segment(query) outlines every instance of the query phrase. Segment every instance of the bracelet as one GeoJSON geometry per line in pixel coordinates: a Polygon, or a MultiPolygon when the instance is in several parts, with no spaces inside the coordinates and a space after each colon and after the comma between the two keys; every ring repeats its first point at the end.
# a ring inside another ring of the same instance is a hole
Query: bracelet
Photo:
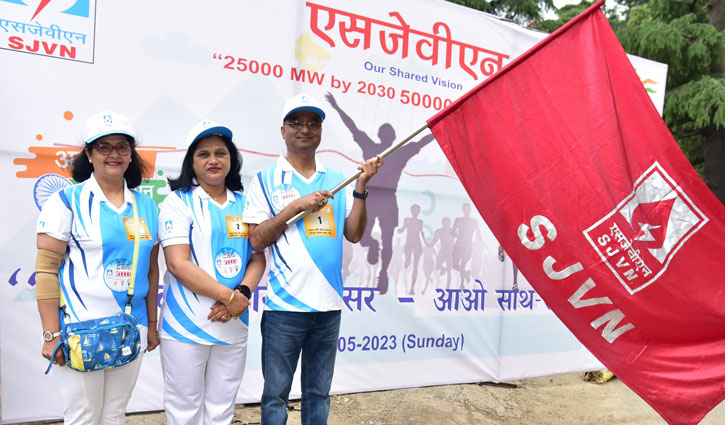
{"type": "Polygon", "coordinates": [[[231,293],[231,294],[228,300],[225,304],[225,306],[229,306],[234,298],[235,294],[236,291],[232,290],[231,293]]]}
{"type": "Polygon", "coordinates": [[[235,289],[245,296],[249,301],[251,298],[251,291],[249,287],[245,285],[241,284],[239,284],[235,289]]]}

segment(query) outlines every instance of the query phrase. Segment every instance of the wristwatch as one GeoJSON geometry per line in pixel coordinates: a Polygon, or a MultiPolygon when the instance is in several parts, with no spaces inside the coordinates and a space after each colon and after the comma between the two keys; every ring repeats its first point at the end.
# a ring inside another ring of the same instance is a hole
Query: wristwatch
{"type": "Polygon", "coordinates": [[[366,190],[362,193],[353,190],[352,194],[354,198],[362,199],[363,200],[367,199],[368,195],[368,191],[366,190]]]}
{"type": "Polygon", "coordinates": [[[245,285],[240,284],[235,287],[235,289],[245,296],[250,300],[251,300],[251,291],[249,287],[245,285]]]}
{"type": "Polygon", "coordinates": [[[49,331],[44,331],[42,334],[43,341],[48,342],[52,341],[55,338],[61,335],[60,331],[54,333],[49,331]]]}

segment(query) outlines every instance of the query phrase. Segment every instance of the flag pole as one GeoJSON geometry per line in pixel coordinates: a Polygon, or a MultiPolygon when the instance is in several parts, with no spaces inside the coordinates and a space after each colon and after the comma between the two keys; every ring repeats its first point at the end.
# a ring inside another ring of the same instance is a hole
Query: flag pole
{"type": "MultiPolygon", "coordinates": [[[[408,136],[400,141],[391,146],[376,156],[384,158],[404,145],[424,130],[428,128],[428,124],[425,123],[408,136]]],[[[357,172],[340,183],[330,190],[333,195],[358,178],[362,174],[362,170],[357,170],[357,172]]],[[[306,210],[300,212],[288,220],[287,220],[286,224],[289,229],[292,225],[297,221],[306,215],[312,212],[312,210],[306,210]]]]}

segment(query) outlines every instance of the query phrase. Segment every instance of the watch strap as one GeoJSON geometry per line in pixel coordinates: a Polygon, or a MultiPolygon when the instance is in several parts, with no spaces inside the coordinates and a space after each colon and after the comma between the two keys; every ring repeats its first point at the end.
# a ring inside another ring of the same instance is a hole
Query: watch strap
{"type": "Polygon", "coordinates": [[[368,191],[366,190],[362,193],[353,190],[352,194],[354,198],[365,200],[368,196],[368,191]]]}
{"type": "Polygon", "coordinates": [[[61,335],[61,331],[60,330],[56,332],[47,331],[43,331],[42,335],[43,339],[44,341],[45,339],[45,335],[48,334],[51,336],[50,340],[47,341],[49,341],[61,335]]]}

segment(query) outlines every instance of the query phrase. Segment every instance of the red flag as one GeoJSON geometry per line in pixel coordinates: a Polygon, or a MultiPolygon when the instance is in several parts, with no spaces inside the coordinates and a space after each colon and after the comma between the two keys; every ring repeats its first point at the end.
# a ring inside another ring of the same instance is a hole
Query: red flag
{"type": "Polygon", "coordinates": [[[573,334],[606,366],[671,424],[696,424],[725,397],[725,208],[710,192],[687,161],[653,105],[600,8],[602,0],[427,122],[486,223],[532,285],[573,334]]]}

